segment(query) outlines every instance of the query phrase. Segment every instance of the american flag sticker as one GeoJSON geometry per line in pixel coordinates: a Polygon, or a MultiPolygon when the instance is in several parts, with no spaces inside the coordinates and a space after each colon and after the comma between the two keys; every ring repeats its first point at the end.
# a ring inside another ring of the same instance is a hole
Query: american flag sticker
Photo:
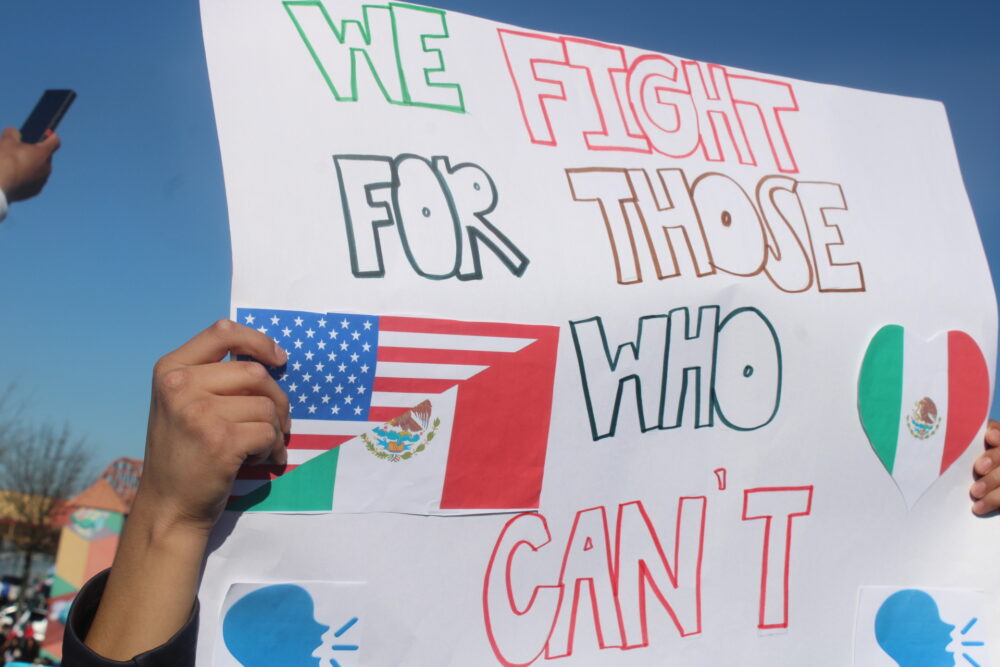
{"type": "Polygon", "coordinates": [[[237,308],[237,321],[269,335],[288,352],[288,364],[272,373],[291,401],[292,429],[287,466],[244,466],[238,475],[229,509],[260,511],[400,512],[422,514],[453,514],[538,508],[550,418],[559,327],[352,314],[237,308]]]}

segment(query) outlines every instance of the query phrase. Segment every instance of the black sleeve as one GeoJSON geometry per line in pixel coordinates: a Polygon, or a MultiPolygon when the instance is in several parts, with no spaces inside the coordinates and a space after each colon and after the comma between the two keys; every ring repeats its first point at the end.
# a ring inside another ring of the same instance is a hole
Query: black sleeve
{"type": "Polygon", "coordinates": [[[165,644],[136,656],[132,660],[123,662],[104,658],[93,652],[83,642],[90,628],[107,582],[108,570],[105,570],[90,580],[80,591],[72,604],[63,640],[63,667],[193,667],[195,663],[199,606],[197,600],[187,623],[165,644]]]}

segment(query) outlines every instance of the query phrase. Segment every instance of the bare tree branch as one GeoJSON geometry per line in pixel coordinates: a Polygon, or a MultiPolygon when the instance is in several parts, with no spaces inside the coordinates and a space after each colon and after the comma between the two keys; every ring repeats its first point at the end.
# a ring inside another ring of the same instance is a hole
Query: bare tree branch
{"type": "Polygon", "coordinates": [[[93,476],[91,468],[91,456],[82,439],[73,437],[68,426],[57,429],[49,425],[28,427],[8,413],[11,393],[9,388],[0,398],[0,499],[6,516],[13,524],[12,541],[25,556],[22,591],[27,588],[32,557],[38,553],[54,553],[59,540],[59,531],[53,521],[65,501],[80,491],[93,476]]]}

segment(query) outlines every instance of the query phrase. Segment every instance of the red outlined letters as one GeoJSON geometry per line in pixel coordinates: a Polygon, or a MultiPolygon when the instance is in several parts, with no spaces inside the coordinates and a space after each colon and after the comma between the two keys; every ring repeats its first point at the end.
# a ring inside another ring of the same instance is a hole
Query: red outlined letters
{"type": "Polygon", "coordinates": [[[591,621],[599,649],[632,649],[648,646],[648,623],[646,615],[646,595],[648,591],[669,614],[680,637],[701,633],[701,566],[705,532],[706,501],[704,497],[679,498],[672,542],[665,551],[650,516],[639,500],[618,505],[613,553],[606,508],[599,506],[578,511],[567,539],[555,586],[514,580],[514,572],[526,572],[525,561],[532,561],[542,548],[555,548],[545,517],[539,514],[522,514],[508,521],[500,533],[486,569],[483,588],[483,610],[488,640],[499,663],[507,667],[520,667],[534,663],[544,650],[546,660],[570,656],[580,639],[577,631],[591,621]]]}
{"type": "Polygon", "coordinates": [[[642,55],[629,64],[624,48],[599,42],[501,28],[498,33],[527,132],[532,143],[553,146],[582,139],[588,150],[657,153],[677,158],[699,154],[709,161],[771,166],[783,174],[799,172],[782,116],[799,110],[791,84],[775,79],[737,75],[723,66],[682,59],[678,64],[663,55],[642,55]],[[563,106],[570,105],[573,113],[567,113],[563,106]]]}
{"type": "MultiPolygon", "coordinates": [[[[486,637],[499,663],[505,667],[527,667],[542,658],[552,660],[596,650],[640,650],[676,632],[677,639],[704,634],[702,598],[703,585],[710,574],[703,570],[709,500],[704,496],[678,497],[675,515],[672,507],[654,508],[652,515],[640,500],[618,504],[613,533],[609,527],[609,508],[598,506],[577,511],[562,543],[550,532],[548,520],[543,514],[522,514],[509,519],[501,530],[487,564],[483,584],[483,608],[486,637]],[[663,609],[663,615],[647,617],[649,610],[663,609]]],[[[764,519],[764,529],[759,543],[752,537],[745,557],[762,552],[763,558],[757,628],[789,628],[788,603],[792,554],[792,519],[810,515],[813,486],[755,487],[744,491],[743,515],[729,516],[730,521],[764,519]]]]}
{"type": "Polygon", "coordinates": [[[762,629],[787,628],[789,623],[789,581],[792,541],[793,518],[810,515],[813,491],[813,486],[783,487],[749,489],[744,491],[743,520],[764,520],[764,528],[761,573],[759,616],[758,627],[762,629]]]}

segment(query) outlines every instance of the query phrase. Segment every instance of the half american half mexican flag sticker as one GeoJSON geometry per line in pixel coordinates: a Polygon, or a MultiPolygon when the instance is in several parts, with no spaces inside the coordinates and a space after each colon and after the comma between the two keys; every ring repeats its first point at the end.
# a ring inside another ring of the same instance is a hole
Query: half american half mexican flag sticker
{"type": "Polygon", "coordinates": [[[945,472],[973,441],[987,414],[989,398],[989,378],[985,359],[977,343],[965,332],[954,330],[939,334],[930,340],[922,340],[900,325],[886,325],[878,331],[869,344],[861,368],[858,390],[858,404],[861,423],[875,453],[897,485],[909,508],[945,472]]]}
{"type": "Polygon", "coordinates": [[[547,447],[559,329],[555,326],[474,322],[367,314],[327,313],[257,308],[238,308],[238,321],[270,336],[288,352],[288,364],[271,372],[289,398],[292,430],[288,443],[288,465],[246,466],[238,473],[229,509],[243,511],[307,512],[395,512],[419,514],[455,514],[536,509],[539,502],[547,447]]]}

